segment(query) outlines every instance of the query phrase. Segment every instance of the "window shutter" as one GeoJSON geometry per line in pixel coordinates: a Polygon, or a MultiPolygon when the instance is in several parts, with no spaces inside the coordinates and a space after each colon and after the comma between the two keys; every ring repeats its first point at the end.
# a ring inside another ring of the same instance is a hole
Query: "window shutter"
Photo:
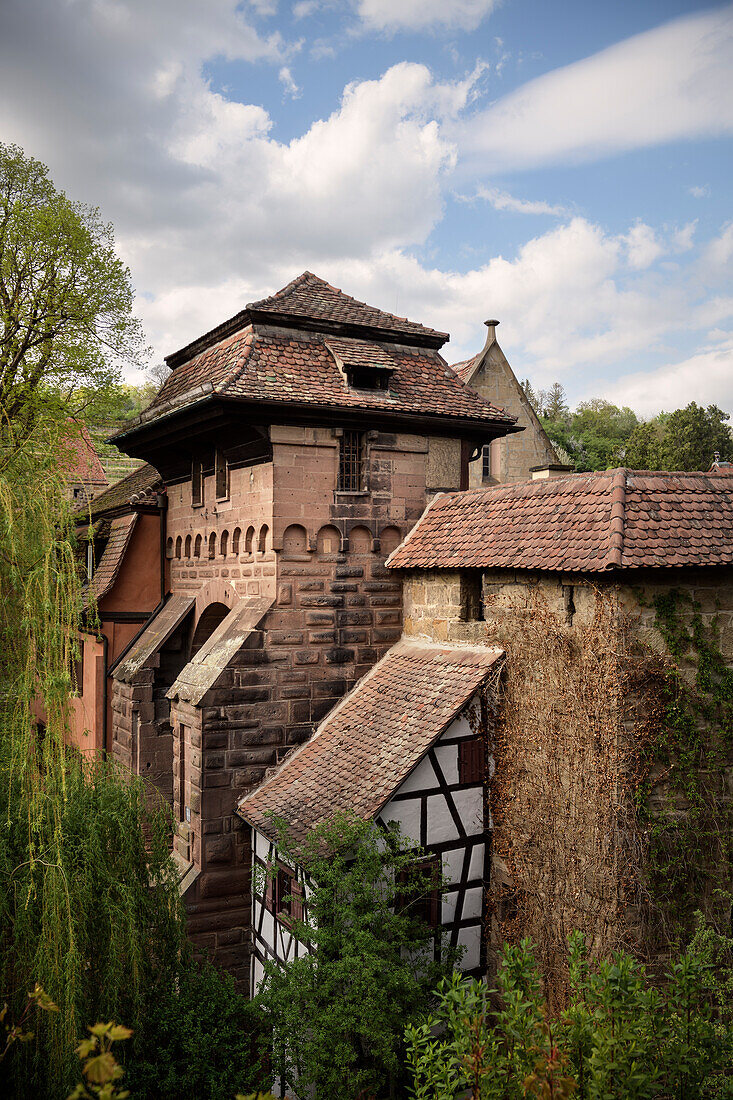
{"type": "Polygon", "coordinates": [[[292,879],[291,884],[292,904],[291,915],[293,920],[303,920],[304,897],[302,885],[296,879],[292,879]]]}
{"type": "Polygon", "coordinates": [[[459,783],[479,783],[484,781],[484,747],[481,738],[471,738],[460,742],[458,747],[459,783]]]}

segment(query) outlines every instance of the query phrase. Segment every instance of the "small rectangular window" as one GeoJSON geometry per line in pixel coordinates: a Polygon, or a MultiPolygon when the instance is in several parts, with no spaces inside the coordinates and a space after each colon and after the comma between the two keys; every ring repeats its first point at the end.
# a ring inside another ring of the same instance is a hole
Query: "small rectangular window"
{"type": "Polygon", "coordinates": [[[186,819],[186,781],[187,777],[186,760],[188,753],[188,738],[185,725],[180,725],[179,730],[179,804],[178,808],[179,812],[179,821],[184,822],[186,819]]]}
{"type": "Polygon", "coordinates": [[[217,448],[215,454],[215,482],[216,500],[223,500],[229,497],[228,472],[228,465],[224,454],[217,448]]]}
{"type": "Polygon", "coordinates": [[[462,620],[468,622],[483,621],[485,616],[483,598],[483,574],[478,570],[463,570],[460,577],[461,615],[462,620]]]}
{"type": "Polygon", "coordinates": [[[397,911],[401,911],[416,920],[420,920],[431,928],[439,927],[441,916],[441,885],[442,863],[441,857],[437,854],[428,856],[418,861],[409,872],[401,872],[398,877],[395,903],[397,911]]]}
{"type": "Polygon", "coordinates": [[[201,460],[194,460],[192,464],[192,506],[196,507],[203,505],[203,470],[201,460]]]}
{"type": "Polygon", "coordinates": [[[363,432],[345,429],[340,437],[338,491],[351,492],[362,491],[363,432]]]}
{"type": "Polygon", "coordinates": [[[458,761],[459,783],[483,783],[485,770],[484,763],[484,748],[483,741],[479,738],[468,738],[458,743],[458,761]]]}
{"type": "Polygon", "coordinates": [[[495,439],[489,444],[484,445],[482,449],[482,481],[496,482],[500,480],[500,439],[495,439]]]}

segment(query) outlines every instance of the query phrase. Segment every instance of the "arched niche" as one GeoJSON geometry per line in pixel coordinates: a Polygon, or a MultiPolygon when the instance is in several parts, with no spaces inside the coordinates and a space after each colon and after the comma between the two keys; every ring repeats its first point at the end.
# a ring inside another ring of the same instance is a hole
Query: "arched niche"
{"type": "Polygon", "coordinates": [[[174,546],[173,537],[168,537],[166,544],[166,559],[172,559],[174,555],[174,546]]]}
{"type": "Polygon", "coordinates": [[[228,544],[229,536],[228,531],[224,530],[220,537],[220,556],[226,557],[228,553],[228,544]]]}
{"type": "Polygon", "coordinates": [[[192,637],[190,657],[194,656],[210,637],[214,631],[229,613],[230,609],[225,603],[215,602],[208,605],[199,617],[192,637]]]}
{"type": "Polygon", "coordinates": [[[180,535],[176,538],[175,549],[175,558],[180,559],[182,555],[182,539],[180,535]]]}
{"type": "Polygon", "coordinates": [[[191,557],[192,543],[192,538],[190,534],[186,536],[185,543],[185,557],[188,561],[191,557]]]}
{"type": "Polygon", "coordinates": [[[197,534],[195,538],[194,545],[194,558],[200,558],[201,556],[202,538],[201,534],[197,534]]]}
{"type": "Polygon", "coordinates": [[[258,541],[257,545],[258,553],[263,554],[266,552],[267,546],[267,539],[269,531],[269,528],[267,524],[263,524],[260,529],[258,537],[258,541]]]}
{"type": "Polygon", "coordinates": [[[383,529],[380,535],[380,549],[382,557],[385,559],[395,550],[402,540],[401,530],[395,526],[388,526],[383,529]]]}
{"type": "Polygon", "coordinates": [[[351,554],[360,555],[366,555],[372,552],[373,537],[371,532],[366,526],[355,526],[349,533],[349,550],[351,554]]]}
{"type": "Polygon", "coordinates": [[[284,558],[301,557],[306,555],[308,550],[307,537],[307,533],[304,527],[299,524],[290,524],[283,533],[282,552],[284,558]]]}
{"type": "Polygon", "coordinates": [[[254,552],[254,547],[255,531],[254,526],[250,525],[247,530],[245,540],[245,553],[251,556],[254,552]]]}
{"type": "Polygon", "coordinates": [[[316,542],[318,556],[325,556],[334,555],[340,553],[341,547],[341,535],[338,529],[332,525],[325,525],[318,531],[316,542]]]}
{"type": "Polygon", "coordinates": [[[238,527],[234,529],[232,537],[232,555],[238,556],[240,552],[241,533],[241,529],[238,527]]]}
{"type": "Polygon", "coordinates": [[[208,556],[211,560],[215,557],[216,553],[216,532],[211,532],[208,542],[208,556]]]}

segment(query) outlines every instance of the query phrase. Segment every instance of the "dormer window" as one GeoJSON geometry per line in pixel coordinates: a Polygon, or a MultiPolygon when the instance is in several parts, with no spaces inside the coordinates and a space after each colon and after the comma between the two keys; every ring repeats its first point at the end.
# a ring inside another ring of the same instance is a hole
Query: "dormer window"
{"type": "Polygon", "coordinates": [[[338,368],[350,388],[374,390],[388,390],[391,377],[397,367],[397,360],[382,345],[368,341],[352,339],[328,338],[326,345],[331,353],[338,368]]]}

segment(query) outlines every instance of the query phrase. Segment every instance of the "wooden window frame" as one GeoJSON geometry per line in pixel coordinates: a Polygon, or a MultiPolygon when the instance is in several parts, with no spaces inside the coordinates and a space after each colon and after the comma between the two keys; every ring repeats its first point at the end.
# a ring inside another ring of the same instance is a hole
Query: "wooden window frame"
{"type": "Polygon", "coordinates": [[[483,784],[485,780],[485,750],[482,738],[478,737],[472,737],[461,740],[458,744],[458,775],[460,784],[483,784]]]}
{"type": "Polygon", "coordinates": [[[266,868],[267,878],[264,901],[265,907],[279,922],[290,928],[298,920],[302,920],[304,916],[304,892],[295,870],[278,860],[274,863],[269,863],[266,868]]]}
{"type": "Polygon", "coordinates": [[[217,501],[226,501],[229,497],[229,468],[227,460],[222,451],[218,448],[215,449],[215,497],[217,501]]]}
{"type": "Polygon", "coordinates": [[[442,859],[439,853],[429,853],[415,861],[410,871],[399,872],[397,878],[396,907],[408,913],[414,919],[420,919],[431,929],[436,930],[441,925],[442,893],[442,859]],[[419,897],[410,899],[407,891],[408,876],[413,878],[423,872],[427,874],[435,884],[431,890],[427,890],[419,897]]]}
{"type": "Polygon", "coordinates": [[[199,459],[193,459],[192,464],[191,487],[191,503],[193,508],[202,507],[204,503],[204,489],[203,462],[199,459]]]}
{"type": "Polygon", "coordinates": [[[355,429],[343,429],[339,437],[338,466],[338,492],[355,493],[364,491],[365,433],[355,429]]]}

